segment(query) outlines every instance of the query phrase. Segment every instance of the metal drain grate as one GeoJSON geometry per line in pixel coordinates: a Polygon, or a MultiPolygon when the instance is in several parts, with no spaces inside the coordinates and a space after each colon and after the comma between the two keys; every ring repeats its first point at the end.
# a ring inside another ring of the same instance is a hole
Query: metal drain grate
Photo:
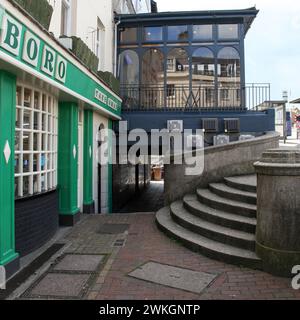
{"type": "Polygon", "coordinates": [[[98,231],[98,233],[103,234],[108,234],[113,235],[118,234],[122,234],[128,230],[130,225],[128,224],[105,224],[101,225],[98,231]]]}

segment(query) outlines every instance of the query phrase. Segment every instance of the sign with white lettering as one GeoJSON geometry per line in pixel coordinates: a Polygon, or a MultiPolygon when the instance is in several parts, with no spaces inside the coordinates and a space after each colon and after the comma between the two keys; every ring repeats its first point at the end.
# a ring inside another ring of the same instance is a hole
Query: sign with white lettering
{"type": "Polygon", "coordinates": [[[48,78],[64,86],[68,94],[74,93],[83,97],[85,102],[89,101],[93,104],[105,109],[120,117],[121,109],[121,98],[112,92],[109,88],[104,86],[101,81],[96,81],[94,76],[91,76],[88,71],[84,72],[82,67],[80,68],[71,62],[67,60],[65,49],[57,50],[54,49],[55,45],[51,46],[50,44],[53,40],[49,38],[49,43],[46,43],[43,39],[33,32],[26,26],[20,22],[21,18],[17,19],[11,15],[0,6],[2,14],[0,21],[0,59],[3,55],[11,57],[6,61],[11,61],[11,58],[15,59],[24,65],[43,75],[43,79],[48,78]]]}

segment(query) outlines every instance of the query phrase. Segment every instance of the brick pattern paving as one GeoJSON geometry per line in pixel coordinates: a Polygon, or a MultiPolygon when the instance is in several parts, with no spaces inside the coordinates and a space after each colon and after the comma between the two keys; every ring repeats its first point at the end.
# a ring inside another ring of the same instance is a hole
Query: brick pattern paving
{"type": "Polygon", "coordinates": [[[152,300],[163,299],[272,299],[300,299],[300,291],[291,289],[291,280],[272,276],[263,272],[246,269],[213,260],[192,252],[164,235],[155,227],[155,214],[137,214],[127,215],[121,214],[108,216],[90,216],[73,229],[67,239],[73,242],[69,251],[80,253],[105,253],[109,255],[106,265],[99,275],[95,283],[90,289],[86,297],[88,299],[110,299],[114,300],[123,299],[129,300],[134,299],[152,300]],[[152,261],[184,268],[196,271],[214,273],[218,274],[216,280],[199,295],[128,277],[129,273],[148,261],[152,261]],[[101,223],[129,223],[130,227],[128,233],[121,235],[100,235],[95,232],[101,223]],[[124,247],[116,248],[112,246],[115,240],[121,237],[126,238],[126,243],[124,247]]]}

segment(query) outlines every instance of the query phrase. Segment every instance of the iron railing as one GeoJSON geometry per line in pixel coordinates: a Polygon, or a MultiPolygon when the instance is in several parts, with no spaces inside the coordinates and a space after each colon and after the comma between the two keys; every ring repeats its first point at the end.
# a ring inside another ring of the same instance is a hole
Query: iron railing
{"type": "Polygon", "coordinates": [[[123,99],[123,111],[169,111],[173,110],[194,111],[211,111],[215,110],[219,111],[226,110],[230,111],[251,110],[259,111],[262,106],[265,110],[270,100],[270,84],[248,84],[242,87],[240,86],[224,86],[217,88],[214,86],[195,86],[167,85],[166,87],[162,85],[142,85],[144,86],[131,85],[121,86],[121,95],[123,99]]]}

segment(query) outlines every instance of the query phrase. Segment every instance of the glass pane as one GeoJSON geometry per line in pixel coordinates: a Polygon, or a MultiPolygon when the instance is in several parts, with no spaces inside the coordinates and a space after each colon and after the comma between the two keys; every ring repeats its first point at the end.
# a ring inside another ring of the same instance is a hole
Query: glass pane
{"type": "Polygon", "coordinates": [[[219,51],[218,58],[218,76],[219,98],[219,105],[225,107],[239,107],[241,104],[240,96],[238,92],[240,91],[240,85],[241,81],[240,74],[240,57],[238,51],[235,49],[230,47],[226,47],[219,51]]]}
{"type": "Polygon", "coordinates": [[[137,40],[137,28],[124,28],[124,29],[120,34],[120,38],[121,42],[131,43],[132,42],[136,42],[137,40]]]}
{"type": "Polygon", "coordinates": [[[18,188],[19,184],[19,178],[15,178],[15,187],[14,191],[15,193],[15,197],[18,197],[18,193],[19,187],[18,188]]]}
{"type": "Polygon", "coordinates": [[[16,123],[15,121],[16,125],[16,128],[21,128],[21,122],[22,112],[20,108],[16,108],[16,123]]]}
{"type": "Polygon", "coordinates": [[[40,130],[39,120],[40,116],[40,113],[38,112],[34,112],[34,130],[40,130]]]}
{"type": "Polygon", "coordinates": [[[40,160],[41,171],[44,171],[45,170],[46,162],[46,155],[45,154],[41,154],[41,162],[40,160]]]}
{"type": "Polygon", "coordinates": [[[193,28],[193,39],[196,40],[212,40],[213,36],[213,26],[211,25],[194,25],[193,28]]]}
{"type": "Polygon", "coordinates": [[[27,110],[24,109],[23,112],[23,128],[26,129],[31,129],[31,111],[27,110]]]}
{"type": "Polygon", "coordinates": [[[20,135],[21,137],[20,131],[15,131],[15,151],[20,151],[20,135]]]}
{"type": "Polygon", "coordinates": [[[129,50],[125,50],[120,56],[120,77],[121,85],[138,85],[139,81],[139,60],[138,56],[136,52],[129,50]]]}
{"type": "Polygon", "coordinates": [[[21,106],[22,104],[22,87],[17,87],[16,101],[17,105],[21,106]]]}
{"type": "Polygon", "coordinates": [[[39,151],[39,138],[40,134],[38,133],[34,133],[33,136],[33,151],[39,151]]]}
{"type": "Polygon", "coordinates": [[[47,114],[42,114],[42,131],[46,131],[47,125],[47,114]]]}
{"type": "Polygon", "coordinates": [[[238,25],[234,24],[222,24],[224,25],[219,25],[218,28],[219,39],[237,39],[238,37],[238,25]]]}
{"type": "Polygon", "coordinates": [[[33,191],[34,193],[38,193],[39,191],[39,177],[38,175],[34,175],[33,178],[33,191]]]}
{"type": "Polygon", "coordinates": [[[15,163],[14,170],[15,174],[21,173],[18,171],[20,171],[19,168],[20,155],[19,154],[15,154],[15,161],[14,165],[15,163]]]}
{"type": "Polygon", "coordinates": [[[168,29],[168,40],[173,41],[179,41],[188,40],[188,27],[186,26],[169,26],[168,29]]]}
{"type": "Polygon", "coordinates": [[[23,179],[23,196],[28,196],[29,194],[29,178],[28,176],[24,176],[23,179]]]}
{"type": "Polygon", "coordinates": [[[44,93],[42,96],[42,110],[45,111],[47,110],[47,101],[48,103],[47,97],[44,93]]]}
{"type": "Polygon", "coordinates": [[[42,192],[46,191],[46,187],[45,174],[42,174],[41,177],[41,190],[42,192]]]}
{"type": "Polygon", "coordinates": [[[147,41],[162,41],[163,37],[163,28],[161,27],[145,27],[144,30],[144,40],[147,41]]]}
{"type": "Polygon", "coordinates": [[[40,155],[38,154],[34,154],[33,157],[33,171],[36,172],[40,170],[39,165],[39,159],[40,155]]]}
{"type": "Polygon", "coordinates": [[[28,154],[23,154],[23,172],[26,173],[30,171],[30,155],[28,154]]]}
{"type": "Polygon", "coordinates": [[[27,89],[25,89],[24,92],[24,106],[30,108],[31,108],[31,90],[27,89]]]}
{"type": "Polygon", "coordinates": [[[30,133],[28,132],[23,132],[23,151],[30,151],[30,133]]]}
{"type": "Polygon", "coordinates": [[[39,109],[40,107],[39,94],[38,92],[34,92],[34,109],[39,109]]]}
{"type": "Polygon", "coordinates": [[[48,143],[47,145],[48,139],[48,134],[43,134],[42,137],[42,151],[48,151],[48,143]]]}

